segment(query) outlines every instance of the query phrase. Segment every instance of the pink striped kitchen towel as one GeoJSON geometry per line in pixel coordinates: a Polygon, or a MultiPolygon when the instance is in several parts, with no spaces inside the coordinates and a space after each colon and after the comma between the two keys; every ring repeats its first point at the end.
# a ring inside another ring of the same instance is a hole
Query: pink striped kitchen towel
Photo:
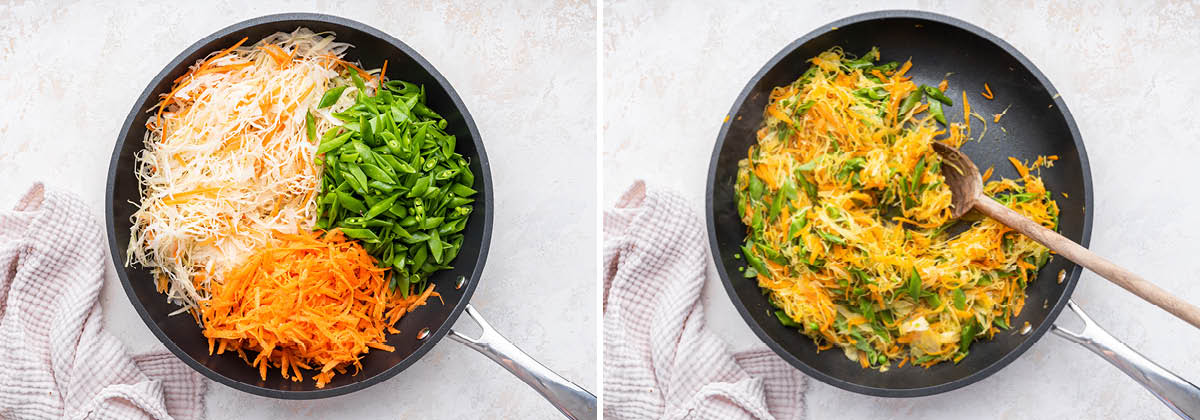
{"type": "Polygon", "coordinates": [[[620,419],[803,419],[807,378],[765,347],[741,353],[730,352],[724,342],[706,329],[700,294],[706,277],[707,253],[702,224],[677,193],[654,191],[647,193],[644,183],[638,180],[604,216],[604,381],[604,417],[620,419]]]}
{"type": "Polygon", "coordinates": [[[104,280],[106,243],[91,210],[77,198],[64,192],[46,191],[40,183],[33,186],[12,211],[0,211],[0,419],[198,419],[204,416],[203,396],[204,379],[166,351],[136,356],[128,355],[120,342],[102,329],[102,313],[97,301],[104,280]]]}

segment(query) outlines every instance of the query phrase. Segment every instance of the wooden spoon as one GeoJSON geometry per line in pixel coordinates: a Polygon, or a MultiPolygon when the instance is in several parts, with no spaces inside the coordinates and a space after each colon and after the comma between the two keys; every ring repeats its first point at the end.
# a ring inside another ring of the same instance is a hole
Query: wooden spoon
{"type": "Polygon", "coordinates": [[[977,167],[967,156],[957,149],[938,142],[933,142],[933,149],[944,159],[943,175],[952,192],[952,218],[959,218],[973,208],[986,215],[1044,245],[1058,254],[1086,268],[1200,329],[1200,308],[1180,299],[1137,275],[1116,265],[1065,237],[1045,227],[983,194],[982,180],[977,167]]]}

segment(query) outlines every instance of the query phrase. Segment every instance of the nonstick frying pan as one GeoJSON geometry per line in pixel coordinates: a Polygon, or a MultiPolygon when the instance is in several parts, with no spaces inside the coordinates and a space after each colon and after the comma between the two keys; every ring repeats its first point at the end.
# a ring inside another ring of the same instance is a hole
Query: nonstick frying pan
{"type": "MultiPolygon", "coordinates": [[[[934,86],[951,72],[949,94],[956,106],[945,111],[949,119],[962,121],[961,91],[966,88],[973,111],[987,117],[1009,109],[999,124],[991,125],[982,141],[970,141],[961,148],[982,168],[994,167],[997,175],[1012,178],[1017,175],[1006,159],[1011,155],[1028,161],[1039,155],[1058,155],[1054,167],[1042,171],[1043,180],[1061,207],[1060,233],[1085,246],[1090,242],[1092,197],[1091,173],[1081,137],[1066,106],[1046,77],[1012,46],[976,26],[947,16],[915,11],[885,11],[862,14],[835,21],[796,40],[776,55],[751,79],[736,100],[721,129],[711,158],[706,195],[706,211],[711,251],[725,288],[744,320],[769,347],[800,370],[824,382],[857,393],[888,397],[911,397],[941,393],[974,383],[1008,365],[1051,328],[1065,336],[1073,334],[1054,327],[1053,322],[1068,302],[1082,269],[1061,258],[1053,258],[1026,290],[1028,296],[1024,309],[1013,321],[1014,329],[974,343],[968,356],[959,363],[941,363],[927,369],[912,365],[883,372],[862,368],[838,351],[818,352],[812,339],[780,324],[755,280],[744,279],[738,271],[745,261],[735,258],[747,232],[736,211],[734,188],[738,164],[755,140],[771,88],[792,82],[809,67],[808,59],[836,45],[853,54],[862,54],[877,45],[886,61],[913,61],[910,74],[915,82],[934,86]],[[977,94],[987,82],[996,96],[994,101],[984,100],[977,94]],[[1059,270],[1067,271],[1064,280],[1058,281],[1059,270]],[[1020,332],[1027,322],[1031,328],[1020,332]]],[[[1160,380],[1178,385],[1150,389],[1163,400],[1187,405],[1188,398],[1162,396],[1172,390],[1200,397],[1194,386],[1156,366],[1099,329],[1073,305],[1088,327],[1071,338],[1108,357],[1120,367],[1144,365],[1146,370],[1129,374],[1145,384],[1145,371],[1156,371],[1160,380]],[[1106,348],[1095,348],[1097,342],[1114,343],[1106,348]]],[[[976,136],[980,135],[979,120],[974,122],[976,136]]]]}
{"type": "Polygon", "coordinates": [[[327,15],[294,13],[259,17],[224,28],[190,46],[167,65],[148,85],[129,112],[115,146],[109,169],[106,196],[106,220],[111,254],[120,280],[135,309],[156,337],[182,361],[211,379],[240,390],[269,397],[289,399],[311,399],[346,394],[386,380],[412,365],[447,334],[496,361],[542,394],[564,414],[571,418],[595,418],[595,396],[546,368],[514,346],[487,324],[468,302],[482,274],[491,235],[494,200],[489,165],[478,130],[460,97],[438,71],[410,47],[381,31],[358,22],[327,15]],[[367,68],[378,68],[388,59],[388,77],[425,85],[428,103],[448,121],[446,131],[459,139],[455,150],[467,158],[475,175],[476,207],[465,229],[465,239],[452,269],[438,272],[431,279],[444,302],[433,302],[405,315],[396,326],[401,333],[388,335],[387,344],[395,347],[395,352],[371,351],[362,360],[362,370],[354,375],[338,375],[323,388],[317,390],[312,380],[296,383],[271,374],[263,381],[256,370],[233,354],[209,355],[208,344],[192,316],[168,316],[177,308],[156,291],[150,270],[136,265],[126,266],[124,258],[130,237],[131,217],[140,201],[140,188],[135,176],[135,154],[144,147],[145,124],[151,107],[195,61],[247,37],[251,43],[278,31],[290,32],[299,27],[336,33],[337,40],[355,45],[345,55],[350,62],[359,61],[367,68]],[[475,340],[450,329],[464,309],[482,328],[483,334],[475,340]]]}

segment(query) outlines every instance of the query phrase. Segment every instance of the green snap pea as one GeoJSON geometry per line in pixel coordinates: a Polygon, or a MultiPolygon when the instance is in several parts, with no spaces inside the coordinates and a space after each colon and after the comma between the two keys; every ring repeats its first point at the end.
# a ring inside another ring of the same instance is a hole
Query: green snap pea
{"type": "Polygon", "coordinates": [[[396,187],[394,185],[383,182],[376,180],[371,180],[368,185],[373,188],[377,189],[385,193],[389,193],[393,191],[396,187]]]}
{"type": "Polygon", "coordinates": [[[926,96],[944,104],[948,106],[953,106],[953,101],[942,92],[939,88],[932,86],[928,86],[922,85],[921,87],[924,92],[926,96]]]}
{"type": "Polygon", "coordinates": [[[318,140],[318,136],[317,136],[315,119],[311,112],[307,112],[305,119],[307,135],[309,140],[312,141],[318,140]]]}
{"type": "Polygon", "coordinates": [[[359,200],[355,198],[350,194],[345,192],[338,192],[337,194],[339,203],[346,209],[359,213],[365,212],[367,210],[364,204],[359,200]]]}
{"type": "Polygon", "coordinates": [[[430,183],[430,178],[426,177],[422,177],[417,180],[416,183],[408,193],[407,197],[411,198],[415,197],[419,197],[425,194],[429,187],[430,183]]]}
{"type": "Polygon", "coordinates": [[[921,183],[923,177],[924,171],[926,164],[925,156],[922,156],[919,160],[914,169],[913,175],[911,181],[911,185],[909,190],[915,193],[918,193],[917,188],[921,183]]]}
{"type": "Polygon", "coordinates": [[[797,323],[782,310],[778,310],[773,313],[781,323],[783,325],[786,327],[798,328],[802,327],[802,324],[797,323]]]}
{"type": "Polygon", "coordinates": [[[918,89],[905,98],[901,103],[899,110],[899,115],[902,116],[906,115],[920,103],[924,95],[923,89],[918,89]]]}
{"type": "Polygon", "coordinates": [[[335,87],[327,91],[322,97],[318,105],[318,108],[325,108],[331,106],[336,103],[348,86],[341,86],[335,87]]]}
{"type": "Polygon", "coordinates": [[[364,216],[365,219],[371,219],[390,209],[400,195],[396,194],[372,205],[370,209],[369,208],[364,216]]]}
{"type": "MultiPolygon", "coordinates": [[[[367,177],[362,170],[359,165],[351,165],[348,169],[352,175],[359,186],[366,186],[368,183],[367,177]]],[[[361,193],[365,193],[365,187],[362,191],[355,190],[361,193]]]]}
{"type": "Polygon", "coordinates": [[[459,183],[463,185],[470,186],[474,186],[474,175],[472,171],[464,163],[461,168],[459,175],[459,183]]]}
{"type": "Polygon", "coordinates": [[[360,93],[364,92],[366,89],[365,83],[357,73],[358,72],[353,70],[349,72],[353,83],[360,93]]]}
{"type": "Polygon", "coordinates": [[[396,180],[379,167],[372,164],[365,163],[359,166],[366,176],[372,179],[388,183],[394,184],[396,180]]]}
{"type": "Polygon", "coordinates": [[[455,184],[451,187],[450,191],[455,194],[462,197],[468,197],[474,195],[477,191],[467,186],[460,184],[455,184]]]}
{"type": "Polygon", "coordinates": [[[346,236],[357,239],[373,240],[377,240],[378,236],[370,229],[358,228],[342,228],[341,230],[346,236]]]}
{"type": "Polygon", "coordinates": [[[818,230],[815,232],[823,239],[828,242],[843,246],[847,245],[844,239],[836,235],[828,233],[818,230]]]}
{"type": "MultiPolygon", "coordinates": [[[[325,154],[342,146],[350,139],[351,133],[347,132],[347,133],[334,137],[326,142],[322,142],[318,148],[317,154],[325,154]]],[[[329,132],[334,132],[334,130],[330,130],[329,132]]]]}
{"type": "Polygon", "coordinates": [[[929,109],[930,113],[934,118],[935,120],[943,125],[947,124],[946,118],[943,110],[942,103],[938,101],[929,101],[929,109]]]}
{"type": "Polygon", "coordinates": [[[920,296],[922,280],[915,266],[911,271],[908,282],[908,287],[907,292],[914,300],[918,300],[920,296]]]}
{"type": "Polygon", "coordinates": [[[878,70],[882,73],[885,73],[895,70],[899,67],[899,63],[895,61],[891,61],[872,68],[874,70],[878,70]]]}

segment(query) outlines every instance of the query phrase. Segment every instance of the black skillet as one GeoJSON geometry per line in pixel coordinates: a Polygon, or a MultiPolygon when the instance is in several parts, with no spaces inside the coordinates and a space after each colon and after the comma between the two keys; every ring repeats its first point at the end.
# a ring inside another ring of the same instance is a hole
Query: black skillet
{"type": "Polygon", "coordinates": [[[269,397],[289,399],[311,399],[346,394],[386,380],[413,364],[447,334],[492,358],[540,392],[568,417],[595,418],[595,397],[534,361],[498,334],[468,304],[484,267],[491,235],[494,200],[489,165],[478,130],[460,97],[437,70],[408,45],[374,28],[348,19],[318,14],[292,13],[259,17],[224,28],[190,46],[167,65],[140,95],[125,121],[114,150],[108,173],[106,219],[111,255],[124,288],[137,312],[156,336],[181,360],[211,379],[240,390],[269,397]],[[425,85],[429,106],[442,114],[448,123],[446,132],[457,136],[456,151],[468,159],[476,176],[473,188],[478,191],[475,209],[465,229],[465,239],[452,269],[438,272],[431,279],[444,302],[427,304],[402,317],[397,326],[401,333],[389,335],[387,344],[395,347],[395,352],[371,351],[362,360],[362,371],[355,375],[338,375],[322,389],[316,389],[312,380],[299,383],[284,380],[278,375],[269,375],[264,382],[257,371],[233,354],[209,355],[207,342],[192,316],[167,316],[177,308],[157,292],[149,270],[136,265],[125,266],[124,255],[129,242],[131,218],[140,200],[140,189],[134,174],[135,154],[142,149],[148,111],[182,74],[199,59],[248,37],[250,44],[277,31],[290,32],[299,27],[336,33],[337,41],[353,44],[345,59],[360,62],[367,68],[378,68],[388,59],[388,77],[425,85]],[[464,310],[484,328],[480,339],[471,339],[451,330],[453,323],[464,310]]]}
{"type": "MultiPolygon", "coordinates": [[[[1039,155],[1058,155],[1054,168],[1041,171],[1044,181],[1061,208],[1060,233],[1085,246],[1089,243],[1093,194],[1087,157],[1080,135],[1066,105],[1043,74],[1011,45],[978,27],[948,16],[914,11],[880,11],[838,20],[807,34],[784,48],[756,73],[738,97],[720,131],[711,160],[706,195],[706,210],[711,250],[725,288],[744,320],[769,347],[797,368],[822,381],[853,392],[883,397],[911,397],[943,393],[979,381],[1011,363],[1047,332],[1068,301],[1082,269],[1061,258],[1053,258],[1026,290],[1028,297],[1022,313],[1013,320],[1014,330],[973,344],[969,355],[959,363],[942,363],[927,369],[909,366],[882,372],[863,368],[836,350],[819,352],[811,339],[780,324],[756,282],[739,274],[745,260],[735,259],[747,231],[737,216],[733,191],[738,162],[754,142],[771,88],[791,83],[810,66],[806,60],[836,45],[850,53],[862,54],[877,45],[885,62],[912,59],[913,67],[908,73],[915,82],[934,86],[950,72],[948,94],[956,103],[944,111],[951,121],[962,121],[961,93],[966,89],[973,111],[988,118],[989,127],[983,140],[967,142],[961,149],[981,168],[994,167],[998,176],[1017,177],[1006,157],[1013,156],[1029,161],[1039,155]],[[985,100],[978,94],[987,82],[996,96],[994,101],[985,100]],[[992,123],[990,116],[1009,110],[999,124],[992,123]],[[1067,270],[1063,281],[1056,279],[1060,270],[1067,270]],[[1020,331],[1025,322],[1031,326],[1024,335],[1020,331]]],[[[1090,337],[1103,333],[1088,320],[1090,337]]],[[[981,123],[977,120],[972,122],[978,137],[981,123]]],[[[1159,391],[1155,395],[1172,405],[1159,391]]],[[[1056,328],[1056,334],[1071,335],[1056,328]]]]}

